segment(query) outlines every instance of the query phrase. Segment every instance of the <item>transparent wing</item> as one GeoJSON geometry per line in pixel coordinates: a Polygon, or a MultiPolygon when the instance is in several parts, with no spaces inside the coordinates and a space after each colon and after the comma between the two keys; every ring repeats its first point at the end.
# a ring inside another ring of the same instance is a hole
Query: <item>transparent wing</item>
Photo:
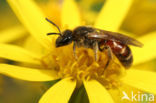
{"type": "Polygon", "coordinates": [[[139,47],[142,47],[143,45],[143,44],[135,39],[124,35],[116,32],[112,32],[103,30],[96,29],[95,32],[89,33],[88,32],[88,36],[87,34],[88,38],[93,39],[99,39],[110,40],[120,42],[124,44],[131,45],[139,47]]]}

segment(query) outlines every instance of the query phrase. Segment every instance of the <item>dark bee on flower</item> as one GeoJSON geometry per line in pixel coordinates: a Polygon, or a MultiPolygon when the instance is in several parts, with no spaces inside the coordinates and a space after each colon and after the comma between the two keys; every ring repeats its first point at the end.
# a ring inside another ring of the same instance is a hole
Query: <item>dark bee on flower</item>
{"type": "Polygon", "coordinates": [[[93,49],[95,58],[96,61],[98,57],[97,53],[98,51],[102,52],[105,50],[107,51],[108,59],[107,63],[105,67],[106,68],[109,64],[112,59],[112,53],[114,54],[125,68],[129,68],[131,65],[133,61],[133,58],[131,50],[128,45],[134,45],[132,46],[142,47],[143,45],[143,44],[136,40],[132,38],[116,32],[113,32],[99,29],[91,27],[84,26],[80,26],[76,28],[73,30],[66,30],[63,32],[61,32],[61,31],[57,25],[48,19],[46,17],[46,20],[55,26],[56,26],[59,31],[59,33],[49,33],[46,35],[54,35],[52,34],[61,35],[57,38],[56,43],[56,47],[59,47],[67,45],[72,43],[73,41],[73,49],[74,55],[77,59],[76,52],[76,47],[82,47],[89,48],[93,49]]]}

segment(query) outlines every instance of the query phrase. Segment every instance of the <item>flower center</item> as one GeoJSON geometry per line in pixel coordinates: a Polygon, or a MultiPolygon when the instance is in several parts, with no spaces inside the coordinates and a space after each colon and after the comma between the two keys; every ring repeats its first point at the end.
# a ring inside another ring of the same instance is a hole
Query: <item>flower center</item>
{"type": "Polygon", "coordinates": [[[88,79],[87,80],[91,79],[95,79],[102,83],[106,88],[110,88],[116,85],[117,85],[118,82],[120,78],[124,73],[124,70],[121,65],[118,61],[114,55],[112,59],[107,67],[106,66],[108,59],[108,55],[107,57],[106,52],[101,52],[99,51],[97,55],[98,55],[98,59],[99,60],[95,61],[93,50],[84,48],[78,48],[76,49],[76,53],[78,58],[76,59],[73,54],[72,46],[70,45],[68,46],[57,48],[44,59],[44,67],[48,68],[49,69],[55,69],[53,70],[57,71],[58,75],[60,78],[71,77],[76,80],[77,80],[78,84],[81,84],[84,79],[88,79]]]}

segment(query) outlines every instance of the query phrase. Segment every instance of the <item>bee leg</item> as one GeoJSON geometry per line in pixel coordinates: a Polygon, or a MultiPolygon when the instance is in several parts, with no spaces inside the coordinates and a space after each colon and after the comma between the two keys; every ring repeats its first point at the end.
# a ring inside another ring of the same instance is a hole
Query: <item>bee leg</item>
{"type": "Polygon", "coordinates": [[[108,60],[105,66],[103,73],[104,73],[108,66],[109,66],[110,62],[112,59],[112,51],[110,47],[109,46],[105,47],[107,48],[107,52],[108,60]]]}
{"type": "Polygon", "coordinates": [[[76,60],[78,59],[77,55],[76,54],[76,46],[77,46],[76,42],[74,42],[73,47],[73,53],[76,60]]]}
{"type": "Polygon", "coordinates": [[[98,59],[98,55],[97,54],[99,49],[98,46],[99,48],[98,43],[96,40],[95,43],[93,45],[94,54],[95,60],[96,62],[98,59]]]}

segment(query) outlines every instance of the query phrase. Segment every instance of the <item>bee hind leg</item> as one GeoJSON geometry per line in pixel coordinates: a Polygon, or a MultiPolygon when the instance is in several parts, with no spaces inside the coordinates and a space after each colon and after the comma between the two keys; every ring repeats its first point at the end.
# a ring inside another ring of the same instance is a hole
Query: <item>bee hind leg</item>
{"type": "Polygon", "coordinates": [[[107,48],[107,53],[108,59],[105,66],[104,70],[102,74],[104,74],[110,63],[112,59],[112,51],[110,47],[109,46],[105,47],[107,48]]]}

